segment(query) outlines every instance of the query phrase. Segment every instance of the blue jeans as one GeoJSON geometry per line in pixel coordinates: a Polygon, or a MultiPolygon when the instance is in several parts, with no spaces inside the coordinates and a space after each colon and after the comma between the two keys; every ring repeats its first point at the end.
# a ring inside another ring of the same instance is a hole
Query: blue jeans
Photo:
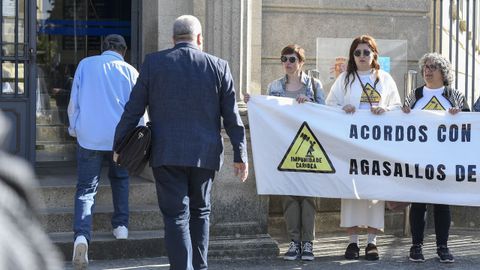
{"type": "Polygon", "coordinates": [[[94,212],[95,201],[95,197],[99,183],[103,160],[107,159],[109,166],[108,176],[111,184],[114,211],[111,222],[113,228],[120,226],[124,226],[128,228],[129,208],[128,202],[129,196],[129,178],[127,170],[114,164],[112,151],[99,151],[86,149],[77,144],[78,148],[77,153],[77,167],[78,179],[76,187],[75,204],[74,231],[74,240],[78,235],[83,235],[90,243],[92,226],[92,216],[94,212]]]}

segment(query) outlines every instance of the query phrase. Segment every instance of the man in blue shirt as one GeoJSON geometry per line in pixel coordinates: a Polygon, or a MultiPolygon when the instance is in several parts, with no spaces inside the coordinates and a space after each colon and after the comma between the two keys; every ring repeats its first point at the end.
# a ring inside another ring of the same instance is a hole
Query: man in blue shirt
{"type": "Polygon", "coordinates": [[[128,205],[129,181],[127,169],[119,167],[113,162],[112,151],[115,128],[119,121],[132,89],[136,82],[138,73],[136,69],[124,61],[124,57],[127,47],[124,38],[119,35],[109,35],[103,40],[103,54],[85,58],[79,64],[75,73],[68,111],[70,125],[69,130],[70,135],[76,137],[78,143],[77,162],[78,178],[75,203],[74,236],[75,240],[73,257],[72,259],[75,269],[85,269],[88,264],[88,245],[91,239],[92,218],[96,194],[103,160],[107,159],[109,166],[108,175],[110,179],[114,209],[112,220],[113,234],[118,239],[126,239],[128,235],[128,225],[129,209],[128,205]]]}

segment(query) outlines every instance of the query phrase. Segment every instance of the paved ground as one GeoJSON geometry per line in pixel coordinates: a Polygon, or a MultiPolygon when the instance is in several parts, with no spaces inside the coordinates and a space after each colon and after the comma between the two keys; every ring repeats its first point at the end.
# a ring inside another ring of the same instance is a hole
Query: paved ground
{"type": "MultiPolygon", "coordinates": [[[[287,270],[306,269],[340,269],[344,270],[401,269],[413,270],[418,269],[430,269],[434,270],[449,269],[480,269],[480,231],[458,231],[452,230],[450,239],[449,246],[456,260],[454,264],[443,264],[438,262],[435,251],[434,235],[430,234],[426,237],[424,249],[426,263],[413,263],[407,260],[407,256],[410,246],[410,238],[390,235],[383,235],[379,237],[378,244],[381,260],[374,262],[365,261],[362,256],[359,261],[348,261],[343,259],[343,253],[346,246],[347,239],[344,235],[326,236],[322,237],[317,234],[317,240],[313,243],[316,257],[314,261],[305,263],[300,261],[288,262],[283,261],[282,257],[266,259],[222,260],[209,260],[209,270],[240,269],[254,270],[275,269],[287,270]]],[[[169,266],[167,258],[158,258],[123,260],[101,261],[91,261],[89,269],[94,270],[100,269],[105,270],[168,270],[169,266]]],[[[281,255],[287,250],[288,242],[284,239],[276,239],[279,243],[281,255]]],[[[361,238],[361,249],[364,248],[365,238],[361,238]]],[[[72,269],[69,262],[65,269],[72,269]]]]}

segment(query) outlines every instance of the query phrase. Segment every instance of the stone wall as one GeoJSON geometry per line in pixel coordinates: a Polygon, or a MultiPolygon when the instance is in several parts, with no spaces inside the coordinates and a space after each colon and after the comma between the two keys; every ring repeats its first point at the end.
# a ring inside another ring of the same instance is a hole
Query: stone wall
{"type": "MultiPolygon", "coordinates": [[[[408,69],[417,69],[417,61],[425,53],[431,50],[431,1],[425,0],[396,1],[374,0],[299,0],[294,2],[285,0],[252,0],[232,1],[180,0],[176,1],[160,0],[143,0],[142,5],[142,23],[143,55],[150,52],[167,48],[172,46],[171,27],[174,19],[181,14],[193,14],[201,20],[204,30],[206,51],[229,60],[239,92],[265,93],[268,83],[281,75],[282,71],[278,59],[281,50],[286,44],[297,43],[306,49],[307,61],[304,69],[314,68],[316,61],[316,37],[341,38],[350,38],[367,33],[379,39],[408,39],[408,69]]],[[[421,77],[417,83],[422,83],[421,77]]],[[[399,90],[404,87],[399,85],[399,90]]]]}
{"type": "MultiPolygon", "coordinates": [[[[362,34],[369,34],[378,39],[408,39],[408,69],[417,69],[416,63],[422,55],[430,50],[431,44],[431,20],[430,15],[431,1],[425,0],[395,1],[373,0],[300,0],[296,1],[278,0],[263,0],[262,5],[262,72],[261,93],[265,94],[268,83],[282,75],[282,69],[278,59],[282,48],[288,44],[296,43],[302,46],[306,51],[307,60],[304,69],[310,69],[315,68],[316,60],[316,37],[333,38],[353,38],[362,34]]],[[[403,85],[398,85],[399,91],[403,92],[403,85]]],[[[422,82],[420,77],[418,83],[422,82]]]]}

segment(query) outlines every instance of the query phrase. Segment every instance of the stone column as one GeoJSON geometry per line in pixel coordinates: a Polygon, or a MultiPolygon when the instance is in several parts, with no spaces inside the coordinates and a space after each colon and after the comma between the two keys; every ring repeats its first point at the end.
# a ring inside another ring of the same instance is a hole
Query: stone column
{"type": "MultiPolygon", "coordinates": [[[[251,150],[249,147],[249,177],[244,184],[234,175],[233,166],[233,154],[230,142],[227,135],[223,133],[225,149],[225,163],[215,179],[212,192],[211,236],[210,247],[210,256],[246,257],[268,257],[277,256],[279,249],[268,233],[268,196],[257,196],[256,186],[251,150]]],[[[194,15],[200,18],[202,22],[205,41],[204,47],[205,51],[228,61],[234,79],[237,92],[237,98],[244,123],[248,127],[245,104],[242,102],[244,93],[260,93],[261,77],[261,0],[246,0],[232,1],[228,0],[208,1],[194,1],[194,15]]]]}
{"type": "Polygon", "coordinates": [[[261,0],[242,0],[236,1],[222,0],[220,1],[206,1],[204,11],[204,23],[205,51],[220,57],[228,61],[235,81],[235,87],[237,91],[237,100],[243,100],[243,93],[248,92],[260,93],[261,71],[261,0]]]}
{"type": "Polygon", "coordinates": [[[158,48],[158,41],[159,33],[158,28],[160,16],[159,15],[159,2],[154,0],[145,0],[142,2],[141,23],[141,33],[140,37],[142,38],[141,43],[141,50],[142,54],[140,57],[140,63],[143,63],[144,55],[156,51],[158,48]]]}

